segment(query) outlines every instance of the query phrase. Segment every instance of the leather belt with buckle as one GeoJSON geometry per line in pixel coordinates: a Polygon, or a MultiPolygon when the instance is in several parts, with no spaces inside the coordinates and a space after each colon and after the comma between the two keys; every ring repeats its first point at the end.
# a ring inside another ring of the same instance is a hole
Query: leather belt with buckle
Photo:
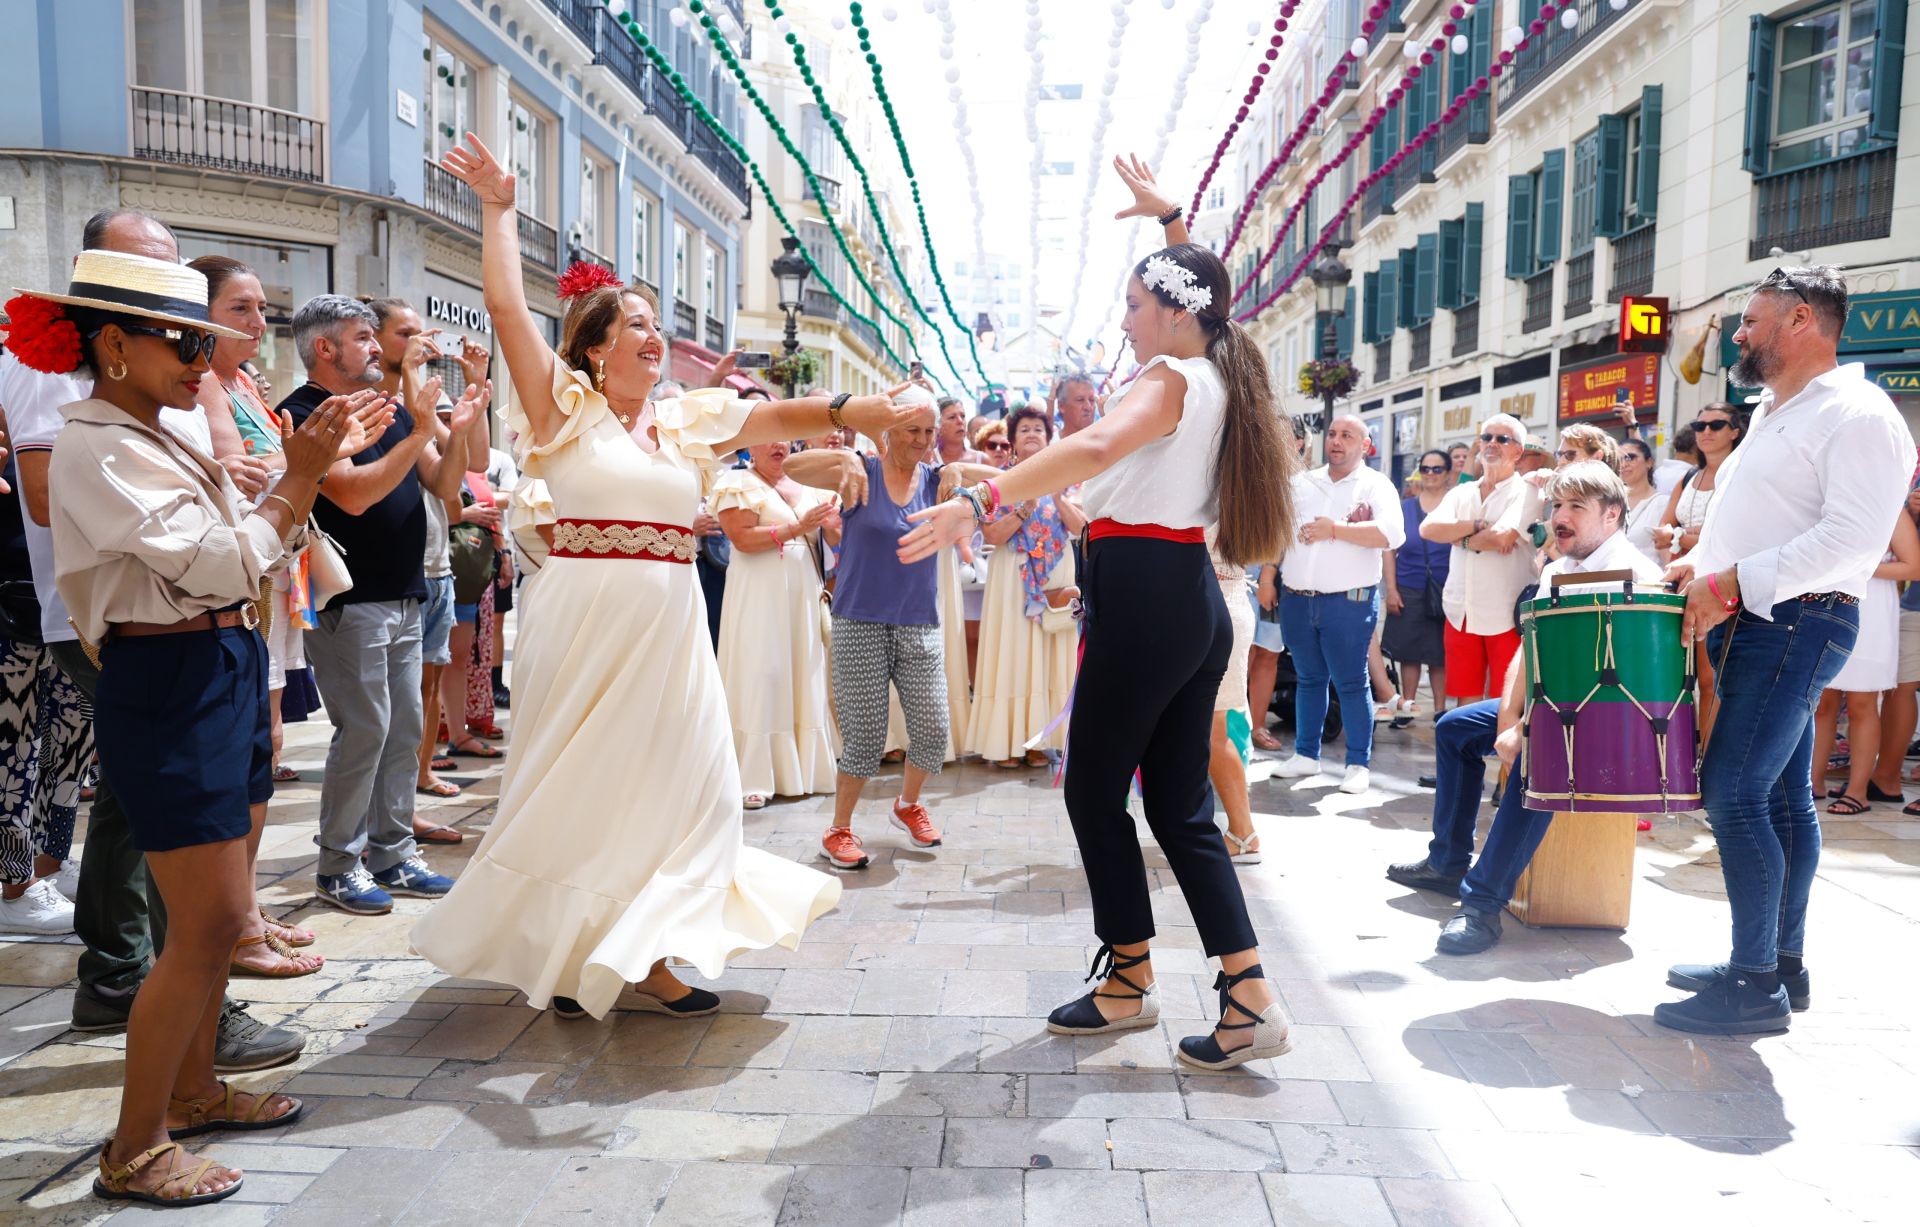
{"type": "Polygon", "coordinates": [[[1858,598],[1848,594],[1835,591],[1802,594],[1794,599],[1804,603],[1819,603],[1831,600],[1838,604],[1851,605],[1859,605],[1858,598]]]}
{"type": "Polygon", "coordinates": [[[144,637],[243,627],[250,630],[258,628],[258,617],[252,604],[248,603],[235,609],[213,611],[177,622],[165,624],[133,622],[115,624],[110,627],[111,637],[144,637]]]}

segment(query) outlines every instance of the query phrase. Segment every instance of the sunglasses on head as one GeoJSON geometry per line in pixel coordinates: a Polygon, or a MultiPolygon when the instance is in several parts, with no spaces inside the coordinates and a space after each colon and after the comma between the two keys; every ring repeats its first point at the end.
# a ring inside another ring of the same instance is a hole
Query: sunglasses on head
{"type": "Polygon", "coordinates": [[[1691,428],[1697,433],[1704,431],[1718,431],[1731,428],[1733,424],[1730,420],[1712,420],[1714,421],[1698,420],[1691,423],[1691,428]]]}
{"type": "Polygon", "coordinates": [[[1757,289],[1762,290],[1778,290],[1793,293],[1804,303],[1810,301],[1804,292],[1794,283],[1793,275],[1784,268],[1776,268],[1761,281],[1757,289]]]}
{"type": "Polygon", "coordinates": [[[145,325],[120,324],[121,330],[126,333],[160,338],[174,342],[176,354],[181,362],[191,365],[198,356],[210,362],[218,339],[214,334],[190,329],[171,329],[145,325]]]}
{"type": "Polygon", "coordinates": [[[1501,445],[1509,445],[1517,442],[1517,439],[1510,435],[1503,433],[1497,433],[1483,432],[1479,437],[1482,443],[1497,443],[1501,445]]]}
{"type": "Polygon", "coordinates": [[[1423,464],[1419,466],[1419,472],[1428,475],[1439,475],[1448,473],[1451,467],[1447,465],[1429,465],[1423,464]]]}

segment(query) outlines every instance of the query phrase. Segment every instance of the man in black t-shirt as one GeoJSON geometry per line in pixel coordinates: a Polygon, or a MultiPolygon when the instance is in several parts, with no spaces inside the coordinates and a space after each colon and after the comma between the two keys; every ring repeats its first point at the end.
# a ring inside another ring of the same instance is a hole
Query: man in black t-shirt
{"type": "MultiPolygon", "coordinates": [[[[412,836],[418,746],[423,733],[421,604],[426,595],[423,560],[427,522],[421,489],[443,498],[454,496],[466,467],[465,425],[483,408],[484,390],[471,388],[456,408],[454,430],[444,456],[433,442],[439,380],[422,377],[431,343],[423,339],[408,349],[404,403],[379,441],[329,469],[313,512],[316,523],[339,544],[354,585],[317,614],[317,627],[306,636],[306,654],[334,727],[321,795],[317,887],[321,898],[349,912],[374,915],[391,911],[393,893],[438,897],[451,888],[451,879],[429,870],[412,836]]],[[[329,396],[356,392],[379,383],[382,376],[374,313],[361,303],[339,295],[320,295],[304,304],[292,319],[294,339],[310,380],[280,403],[298,425],[329,396]]]]}

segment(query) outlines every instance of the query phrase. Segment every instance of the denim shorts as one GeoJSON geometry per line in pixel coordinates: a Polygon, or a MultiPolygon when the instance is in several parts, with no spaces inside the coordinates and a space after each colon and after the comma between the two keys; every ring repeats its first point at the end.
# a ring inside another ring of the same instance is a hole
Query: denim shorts
{"type": "Polygon", "coordinates": [[[447,576],[426,578],[428,594],[422,608],[423,665],[443,666],[451,663],[450,636],[455,617],[453,577],[447,576]]]}

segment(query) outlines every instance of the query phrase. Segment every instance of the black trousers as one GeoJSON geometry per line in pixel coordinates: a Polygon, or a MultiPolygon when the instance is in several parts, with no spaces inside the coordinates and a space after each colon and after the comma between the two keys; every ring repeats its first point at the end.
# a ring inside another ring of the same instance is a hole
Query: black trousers
{"type": "Polygon", "coordinates": [[[1140,776],[1146,820],[1175,874],[1209,957],[1237,952],[1257,945],[1242,891],[1214,817],[1214,793],[1208,776],[1213,708],[1232,647],[1231,625],[1206,547],[1148,538],[1108,537],[1091,543],[1082,588],[1085,605],[1084,644],[1069,732],[1064,795],[1089,882],[1097,934],[1107,945],[1145,942],[1155,934],[1145,867],[1126,799],[1137,767],[1140,776]]]}

